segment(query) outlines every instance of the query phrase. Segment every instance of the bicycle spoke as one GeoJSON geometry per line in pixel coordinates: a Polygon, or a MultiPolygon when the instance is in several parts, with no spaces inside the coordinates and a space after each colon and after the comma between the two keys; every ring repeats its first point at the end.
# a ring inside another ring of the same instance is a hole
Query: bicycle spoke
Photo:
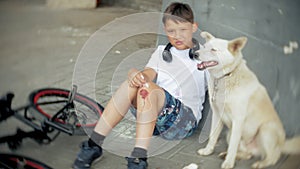
{"type": "Polygon", "coordinates": [[[35,111],[36,116],[41,116],[42,118],[46,116],[49,120],[49,125],[53,124],[53,129],[61,128],[57,126],[65,127],[68,131],[68,129],[73,130],[78,130],[79,133],[83,133],[79,131],[86,128],[92,128],[95,126],[100,115],[102,113],[103,107],[93,100],[76,92],[76,90],[68,91],[69,90],[50,88],[41,89],[34,92],[30,95],[30,99],[32,106],[35,111]]]}
{"type": "Polygon", "coordinates": [[[62,101],[54,101],[40,102],[35,105],[41,106],[42,105],[54,104],[59,103],[66,103],[69,101],[65,100],[60,100],[62,101]]]}

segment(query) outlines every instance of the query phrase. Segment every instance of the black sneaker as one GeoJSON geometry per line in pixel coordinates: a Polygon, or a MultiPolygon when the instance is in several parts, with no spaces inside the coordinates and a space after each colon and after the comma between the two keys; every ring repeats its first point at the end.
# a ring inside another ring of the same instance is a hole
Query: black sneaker
{"type": "Polygon", "coordinates": [[[128,162],[127,166],[128,168],[129,169],[147,169],[148,164],[147,162],[147,158],[140,158],[126,157],[126,159],[128,162]]]}
{"type": "Polygon", "coordinates": [[[72,167],[75,169],[90,169],[92,163],[97,161],[101,159],[102,155],[102,148],[97,146],[91,147],[89,146],[88,141],[84,141],[81,145],[81,149],[77,156],[77,157],[72,167]]]}

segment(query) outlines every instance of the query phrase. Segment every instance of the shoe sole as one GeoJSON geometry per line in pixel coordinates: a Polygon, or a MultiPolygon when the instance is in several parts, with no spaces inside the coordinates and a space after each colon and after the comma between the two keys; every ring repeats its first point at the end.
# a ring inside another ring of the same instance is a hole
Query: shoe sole
{"type": "MultiPolygon", "coordinates": [[[[100,157],[94,160],[91,164],[91,169],[92,167],[92,166],[99,162],[103,157],[103,155],[100,156],[100,157]]],[[[71,169],[80,169],[78,168],[73,167],[75,166],[71,166],[71,169]]]]}
{"type": "Polygon", "coordinates": [[[94,164],[98,163],[103,157],[103,155],[100,156],[100,157],[96,159],[92,162],[91,166],[94,164]]]}

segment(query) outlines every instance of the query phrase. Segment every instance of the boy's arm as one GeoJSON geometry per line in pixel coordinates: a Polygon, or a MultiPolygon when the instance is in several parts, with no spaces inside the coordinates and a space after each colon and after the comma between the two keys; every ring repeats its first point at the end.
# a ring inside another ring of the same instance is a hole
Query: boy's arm
{"type": "Polygon", "coordinates": [[[154,69],[147,67],[142,71],[142,72],[145,77],[147,82],[152,81],[155,79],[156,79],[157,73],[154,69]]]}
{"type": "Polygon", "coordinates": [[[142,71],[140,71],[134,68],[133,68],[129,70],[128,75],[128,81],[131,87],[141,87],[146,83],[152,81],[156,78],[156,74],[157,74],[155,70],[151,68],[146,68],[142,71]]]}

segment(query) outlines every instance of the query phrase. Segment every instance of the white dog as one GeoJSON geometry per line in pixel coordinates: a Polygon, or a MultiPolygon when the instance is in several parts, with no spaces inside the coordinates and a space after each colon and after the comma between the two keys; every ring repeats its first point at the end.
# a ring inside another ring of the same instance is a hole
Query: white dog
{"type": "Polygon", "coordinates": [[[221,154],[226,156],[224,161],[221,167],[225,169],[233,168],[235,163],[235,158],[244,159],[250,159],[253,155],[258,156],[262,156],[262,160],[256,162],[251,166],[254,168],[263,168],[275,164],[280,157],[281,153],[300,153],[300,137],[296,137],[292,139],[286,140],[285,135],[285,131],[281,122],[264,86],[259,81],[254,73],[248,68],[244,59],[243,59],[241,51],[247,42],[247,38],[243,37],[238,38],[231,41],[216,38],[207,32],[202,32],[201,36],[205,38],[206,42],[203,49],[199,50],[199,58],[202,62],[198,65],[198,69],[207,69],[210,74],[209,88],[210,104],[213,112],[212,123],[208,144],[205,148],[198,150],[198,154],[203,155],[209,155],[213,153],[216,143],[224,125],[228,127],[229,131],[227,139],[228,143],[228,147],[227,152],[221,154]]]}

